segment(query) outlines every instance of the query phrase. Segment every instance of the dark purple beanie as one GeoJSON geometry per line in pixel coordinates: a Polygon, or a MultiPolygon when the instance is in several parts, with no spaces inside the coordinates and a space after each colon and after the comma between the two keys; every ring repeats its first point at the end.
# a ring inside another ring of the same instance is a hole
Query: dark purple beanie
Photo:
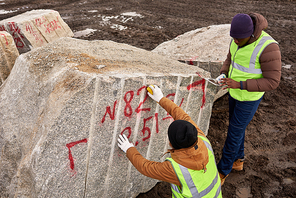
{"type": "Polygon", "coordinates": [[[173,147],[174,148],[176,149],[187,148],[193,145],[197,140],[197,130],[195,126],[189,122],[184,120],[176,120],[171,123],[168,129],[168,134],[169,140],[173,147]]]}
{"type": "Polygon", "coordinates": [[[250,16],[246,14],[238,14],[234,16],[231,23],[230,36],[234,38],[246,38],[252,35],[254,29],[253,24],[253,22],[250,16]]]}

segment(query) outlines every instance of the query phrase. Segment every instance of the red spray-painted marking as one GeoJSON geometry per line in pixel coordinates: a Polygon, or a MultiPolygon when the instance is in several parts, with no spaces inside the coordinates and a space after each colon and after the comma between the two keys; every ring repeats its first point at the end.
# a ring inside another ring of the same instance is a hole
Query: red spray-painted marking
{"type": "Polygon", "coordinates": [[[182,103],[183,105],[184,99],[183,97],[180,103],[179,107],[181,107],[182,103]]]}
{"type": "Polygon", "coordinates": [[[126,130],[128,130],[128,134],[129,133],[127,137],[128,138],[130,138],[132,131],[131,132],[131,127],[126,127],[121,133],[122,136],[123,134],[126,130]]]}
{"type": "Polygon", "coordinates": [[[0,34],[1,35],[2,35],[6,41],[6,45],[8,45],[9,44],[7,38],[5,34],[1,33],[0,34]]]}
{"type": "MultiPolygon", "coordinates": [[[[170,116],[162,118],[162,120],[170,119],[174,119],[170,116]]],[[[173,94],[169,94],[165,97],[169,98],[167,97],[171,96],[175,96],[175,93],[171,93],[173,94]]],[[[181,107],[182,103],[183,104],[184,99],[183,97],[180,103],[179,107],[181,107]]],[[[173,100],[172,100],[173,102],[175,101],[173,100]]],[[[166,114],[169,115],[169,113],[166,114]]]]}
{"type": "Polygon", "coordinates": [[[162,118],[162,120],[173,119],[171,116],[166,117],[162,118]]]}
{"type": "Polygon", "coordinates": [[[18,48],[22,48],[24,47],[24,43],[22,42],[21,38],[25,38],[24,37],[20,31],[22,30],[20,28],[16,26],[15,22],[9,22],[10,32],[12,32],[11,36],[12,35],[13,36],[15,43],[17,47],[18,48]]]}
{"type": "Polygon", "coordinates": [[[202,78],[202,77],[197,71],[196,73],[197,75],[202,78]]]}
{"type": "Polygon", "coordinates": [[[113,119],[114,121],[115,115],[115,108],[117,103],[117,99],[114,103],[113,109],[113,113],[111,113],[111,107],[109,106],[106,107],[106,111],[101,121],[101,123],[104,123],[105,119],[105,118],[107,114],[108,113],[112,121],[113,119]]]}
{"type": "Polygon", "coordinates": [[[40,27],[43,25],[46,30],[45,32],[48,33],[50,33],[56,30],[57,29],[61,29],[61,26],[58,25],[59,21],[58,22],[58,18],[57,16],[57,20],[53,20],[49,22],[47,20],[45,17],[40,17],[42,18],[35,19],[35,24],[40,27]]]}
{"type": "Polygon", "coordinates": [[[205,79],[201,79],[201,80],[196,81],[191,84],[187,86],[187,90],[189,91],[191,89],[196,87],[201,84],[202,86],[203,95],[201,108],[203,108],[205,104],[206,99],[205,96],[206,95],[205,90],[205,79]]]}
{"type": "Polygon", "coordinates": [[[131,118],[132,116],[133,111],[132,110],[131,104],[130,104],[133,98],[134,94],[134,92],[133,91],[130,91],[126,92],[126,93],[124,97],[124,101],[126,102],[126,105],[124,109],[124,115],[127,117],[131,118]],[[129,94],[130,95],[129,99],[127,99],[127,95],[129,94]]]}
{"type": "Polygon", "coordinates": [[[140,92],[144,89],[148,87],[146,86],[142,86],[142,87],[138,89],[137,94],[138,95],[140,95],[140,92]]]}
{"type": "Polygon", "coordinates": [[[150,138],[151,134],[151,131],[149,127],[146,127],[146,122],[150,120],[150,118],[151,120],[153,116],[151,116],[145,119],[144,117],[143,121],[144,121],[142,132],[144,137],[145,134],[145,131],[149,132],[148,133],[147,137],[145,137],[143,138],[143,142],[144,141],[150,138]]]}
{"type": "MultiPolygon", "coordinates": [[[[140,108],[145,102],[148,98],[148,96],[147,91],[144,99],[142,102],[141,101],[138,107],[136,108],[135,112],[138,113],[142,111],[149,111],[152,109],[150,108],[140,108]]],[[[146,90],[147,86],[143,86],[137,91],[137,95],[140,95],[140,93],[143,89],[146,90]]]]}
{"type": "Polygon", "coordinates": [[[155,113],[156,125],[156,133],[159,133],[158,118],[158,113],[155,113]]]}
{"type": "Polygon", "coordinates": [[[4,26],[3,24],[1,27],[0,25],[0,31],[6,31],[5,27],[4,26]]]}
{"type": "MultiPolygon", "coordinates": [[[[144,123],[143,128],[141,131],[142,131],[144,137],[146,131],[148,132],[148,136],[143,138],[143,142],[144,141],[150,138],[151,136],[151,132],[150,128],[146,126],[146,122],[150,120],[154,116],[149,116],[151,117],[145,118],[143,119],[144,123]]],[[[156,121],[156,133],[159,133],[158,118],[158,113],[155,113],[154,117],[156,121]]],[[[127,138],[129,138],[130,137],[132,132],[131,127],[127,127],[121,132],[121,136],[126,130],[128,130],[128,134],[129,133],[127,138]]],[[[136,147],[139,143],[139,141],[136,141],[135,144],[136,147]]]]}
{"type": "MultiPolygon", "coordinates": [[[[125,100],[126,104],[124,111],[124,115],[129,118],[131,118],[132,114],[132,108],[130,103],[131,103],[133,99],[134,93],[133,91],[127,91],[124,97],[124,102],[125,100]]],[[[143,120],[143,128],[141,131],[143,136],[147,135],[141,140],[144,141],[151,137],[151,130],[150,128],[146,126],[146,122],[152,119],[153,117],[154,116],[149,116],[151,117],[145,118],[143,120]]],[[[205,104],[205,80],[203,79],[198,81],[197,81],[187,86],[188,91],[189,90],[193,88],[197,88],[197,86],[201,84],[203,92],[203,96],[201,109],[205,104]]],[[[117,102],[115,100],[113,108],[113,112],[111,111],[111,107],[109,106],[106,107],[106,111],[101,121],[102,125],[104,122],[107,114],[109,114],[111,120],[115,120],[115,110],[117,102]]],[[[139,105],[135,111],[138,113],[141,111],[149,111],[152,109],[150,108],[141,108],[141,107],[145,102],[147,100],[148,96],[147,91],[144,99],[139,105]]],[[[120,133],[122,134],[127,131],[128,133],[128,138],[132,137],[131,136],[132,131],[131,127],[127,127],[120,133]]],[[[156,119],[156,133],[159,133],[158,113],[155,113],[154,118],[156,119]]],[[[147,86],[143,86],[137,91],[137,95],[140,95],[140,92],[144,90],[148,87],[147,86]]],[[[171,93],[166,96],[167,97],[174,97],[176,93],[171,93]]],[[[162,118],[162,120],[171,119],[173,118],[169,115],[168,117],[162,118]]],[[[184,101],[184,98],[182,98],[179,107],[181,107],[184,101]]],[[[135,146],[139,145],[139,141],[135,141],[135,146]]]]}
{"type": "Polygon", "coordinates": [[[48,24],[46,26],[46,33],[50,33],[56,30],[57,29],[61,29],[61,26],[58,25],[58,21],[54,20],[52,21],[48,24]]]}
{"type": "Polygon", "coordinates": [[[30,24],[27,24],[26,27],[26,31],[33,35],[36,41],[41,41],[39,42],[43,43],[43,39],[41,37],[40,33],[34,30],[30,24]]]}
{"type": "Polygon", "coordinates": [[[35,19],[35,24],[40,27],[42,27],[40,26],[47,22],[46,18],[44,16],[43,15],[43,17],[35,19]]]}
{"type": "Polygon", "coordinates": [[[73,171],[74,168],[74,162],[73,157],[71,151],[71,147],[75,146],[76,144],[83,143],[87,143],[87,139],[82,139],[84,140],[78,140],[80,141],[72,142],[65,145],[68,147],[69,153],[70,167],[73,171]]]}
{"type": "Polygon", "coordinates": [[[196,57],[192,57],[190,60],[189,65],[194,65],[193,61],[199,56],[194,56],[196,57]]]}
{"type": "MultiPolygon", "coordinates": [[[[175,93],[170,93],[172,94],[169,94],[165,97],[168,98],[171,96],[174,97],[175,95],[175,93]]],[[[173,117],[169,116],[162,119],[163,120],[170,119],[173,117]]],[[[174,102],[173,98],[171,101],[174,102]]],[[[168,111],[167,114],[168,115],[169,115],[168,111]]]]}
{"type": "MultiPolygon", "coordinates": [[[[171,96],[174,97],[175,95],[175,93],[170,93],[172,94],[169,94],[165,97],[168,98],[171,96]]],[[[175,100],[170,100],[173,101],[175,100]]]]}

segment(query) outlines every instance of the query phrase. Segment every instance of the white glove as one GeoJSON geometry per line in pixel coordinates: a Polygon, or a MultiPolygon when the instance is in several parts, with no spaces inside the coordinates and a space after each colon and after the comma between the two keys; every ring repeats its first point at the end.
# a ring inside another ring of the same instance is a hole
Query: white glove
{"type": "Polygon", "coordinates": [[[220,86],[222,83],[221,79],[224,78],[226,78],[226,75],[224,74],[219,75],[216,79],[217,82],[220,86]]]}
{"type": "Polygon", "coordinates": [[[157,102],[158,102],[164,97],[162,92],[160,88],[156,85],[150,85],[149,87],[152,91],[152,95],[149,91],[148,94],[151,98],[157,102]]]}
{"type": "Polygon", "coordinates": [[[118,145],[126,154],[126,152],[130,147],[134,147],[135,146],[131,143],[130,143],[128,139],[125,135],[124,133],[123,135],[119,135],[118,141],[118,145]]]}

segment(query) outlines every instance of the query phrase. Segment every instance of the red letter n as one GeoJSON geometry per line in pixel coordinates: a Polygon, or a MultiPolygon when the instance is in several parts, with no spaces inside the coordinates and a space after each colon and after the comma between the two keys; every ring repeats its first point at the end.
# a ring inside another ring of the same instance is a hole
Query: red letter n
{"type": "Polygon", "coordinates": [[[114,121],[115,115],[115,108],[117,103],[117,99],[114,103],[113,109],[113,113],[111,113],[111,107],[109,106],[106,107],[106,111],[101,121],[101,123],[104,123],[105,119],[105,118],[107,114],[108,113],[112,121],[113,119],[114,121]]]}

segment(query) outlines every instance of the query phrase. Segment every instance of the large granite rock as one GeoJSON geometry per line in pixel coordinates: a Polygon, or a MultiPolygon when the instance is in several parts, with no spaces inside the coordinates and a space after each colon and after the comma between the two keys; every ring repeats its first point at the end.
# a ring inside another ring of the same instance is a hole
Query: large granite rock
{"type": "MultiPolygon", "coordinates": [[[[231,38],[229,34],[230,28],[230,24],[224,24],[222,25],[214,25],[193,30],[180,35],[172,40],[167,41],[157,46],[152,52],[159,53],[157,54],[163,55],[171,59],[178,60],[187,64],[197,66],[211,73],[212,78],[215,78],[220,75],[220,70],[227,56],[231,38]]],[[[227,93],[227,90],[223,90],[217,86],[217,93],[215,96],[215,100],[227,93]]]]}
{"type": "Polygon", "coordinates": [[[58,12],[53,10],[42,10],[32,10],[16,16],[0,21],[0,31],[7,31],[13,36],[15,44],[20,54],[30,51],[33,48],[44,46],[48,43],[58,39],[62,37],[73,37],[74,35],[72,31],[69,27],[63,20],[58,12]]]}
{"type": "Polygon", "coordinates": [[[176,60],[192,61],[193,62],[197,61],[200,62],[220,61],[222,62],[226,59],[231,39],[229,34],[230,28],[230,24],[225,24],[221,25],[214,25],[206,27],[200,28],[190,31],[178,36],[172,40],[167,41],[159,45],[152,51],[176,60]]]}
{"type": "Polygon", "coordinates": [[[0,87],[9,75],[11,70],[12,69],[16,59],[19,55],[19,53],[15,45],[13,38],[8,32],[4,31],[0,31],[0,87]]]}
{"type": "Polygon", "coordinates": [[[0,194],[5,197],[135,197],[142,192],[148,192],[158,181],[142,176],[131,164],[117,145],[117,138],[120,133],[126,134],[143,156],[151,160],[164,161],[163,153],[168,149],[167,129],[172,120],[160,106],[147,96],[146,86],[150,84],[156,84],[160,86],[165,96],[173,100],[187,112],[206,134],[208,129],[215,92],[215,87],[203,80],[200,76],[209,77],[210,73],[197,67],[188,65],[142,49],[109,41],[88,41],[69,38],[62,38],[45,46],[21,55],[17,58],[15,65],[5,83],[0,88],[0,146],[2,150],[0,160],[0,194]]]}

